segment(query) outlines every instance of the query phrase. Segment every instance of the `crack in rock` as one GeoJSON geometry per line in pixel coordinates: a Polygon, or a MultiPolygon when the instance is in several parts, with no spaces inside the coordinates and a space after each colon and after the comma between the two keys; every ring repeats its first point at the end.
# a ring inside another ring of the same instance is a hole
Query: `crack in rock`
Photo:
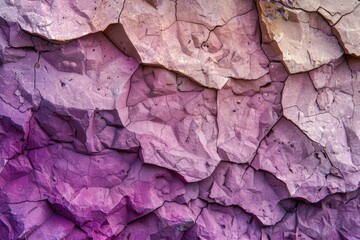
{"type": "Polygon", "coordinates": [[[101,240],[184,239],[360,239],[359,199],[360,167],[360,118],[359,1],[235,0],[216,1],[212,0],[91,0],[44,0],[38,1],[6,0],[0,2],[0,239],[31,239],[101,240]]]}

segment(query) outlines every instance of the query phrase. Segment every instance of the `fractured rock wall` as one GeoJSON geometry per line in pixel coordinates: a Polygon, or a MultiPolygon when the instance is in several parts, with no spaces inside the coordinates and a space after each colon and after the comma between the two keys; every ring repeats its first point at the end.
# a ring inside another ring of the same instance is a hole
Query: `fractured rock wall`
{"type": "Polygon", "coordinates": [[[43,0],[39,1],[3,0],[0,6],[0,239],[65,239],[69,240],[92,239],[130,239],[134,240],[181,239],[360,239],[360,24],[360,0],[324,0],[122,0],[43,0]]]}

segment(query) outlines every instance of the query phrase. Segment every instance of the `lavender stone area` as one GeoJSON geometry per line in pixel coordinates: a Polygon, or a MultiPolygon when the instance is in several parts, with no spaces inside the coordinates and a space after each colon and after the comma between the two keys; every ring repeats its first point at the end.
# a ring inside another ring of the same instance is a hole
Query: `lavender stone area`
{"type": "Polygon", "coordinates": [[[280,240],[284,239],[325,240],[360,240],[360,0],[106,0],[2,0],[0,4],[0,240],[222,240],[280,240]]]}

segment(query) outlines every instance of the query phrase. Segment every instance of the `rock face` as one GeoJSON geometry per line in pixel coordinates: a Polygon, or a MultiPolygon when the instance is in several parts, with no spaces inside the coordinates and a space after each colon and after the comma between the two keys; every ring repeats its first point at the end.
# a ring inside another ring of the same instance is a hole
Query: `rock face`
{"type": "Polygon", "coordinates": [[[358,153],[360,145],[359,138],[358,120],[359,112],[358,106],[360,89],[358,82],[359,70],[358,66],[351,66],[356,62],[358,65],[359,60],[351,59],[348,61],[342,60],[337,63],[324,66],[308,73],[294,75],[289,77],[286,82],[284,87],[282,103],[284,108],[284,116],[293,122],[311,139],[323,147],[327,157],[331,159],[333,166],[340,175],[341,179],[339,183],[331,183],[336,190],[344,188],[349,191],[356,190],[360,181],[359,166],[360,163],[358,153]],[[304,100],[304,95],[307,96],[304,100]]]}
{"type": "Polygon", "coordinates": [[[130,239],[134,240],[153,239],[360,239],[360,202],[360,104],[359,1],[234,0],[217,1],[193,0],[60,1],[56,0],[32,1],[8,1],[0,2],[0,239],[65,239],[69,240],[92,239],[130,239]]]}
{"type": "Polygon", "coordinates": [[[347,15],[341,18],[334,27],[334,32],[338,37],[340,42],[344,48],[345,52],[348,54],[359,57],[360,55],[360,27],[357,21],[360,17],[360,6],[359,8],[360,3],[358,3],[357,7],[351,12],[347,15]]]}
{"type": "Polygon", "coordinates": [[[0,17],[10,23],[18,23],[22,29],[30,33],[41,36],[53,41],[66,41],[78,38],[86,35],[92,33],[105,30],[108,25],[117,22],[123,6],[124,0],[89,1],[85,0],[43,0],[39,1],[13,0],[7,0],[0,3],[0,17]]]}
{"type": "Polygon", "coordinates": [[[290,73],[297,73],[311,70],[335,60],[339,59],[342,55],[343,51],[339,45],[336,37],[332,35],[331,28],[320,15],[314,12],[308,13],[303,10],[293,9],[286,7],[279,3],[274,3],[274,1],[269,1],[259,0],[258,5],[260,12],[260,17],[263,34],[264,49],[271,60],[281,60],[290,73]]]}
{"type": "Polygon", "coordinates": [[[300,8],[301,9],[308,12],[317,12],[321,14],[323,18],[324,18],[332,25],[338,22],[343,16],[348,14],[352,12],[359,4],[358,0],[340,1],[320,0],[307,1],[295,0],[291,1],[285,0],[275,1],[279,2],[288,7],[300,8]]]}
{"type": "Polygon", "coordinates": [[[186,181],[190,182],[202,180],[210,175],[221,160],[217,152],[217,146],[218,128],[216,122],[217,109],[216,98],[216,90],[208,89],[196,85],[189,80],[165,69],[149,67],[144,67],[137,70],[132,76],[128,86],[127,96],[125,104],[121,109],[121,118],[127,129],[135,133],[136,138],[142,147],[140,153],[144,162],[167,168],[175,171],[182,175],[186,181]]]}
{"type": "Polygon", "coordinates": [[[119,20],[120,26],[113,25],[105,32],[116,46],[126,53],[136,56],[143,63],[153,65],[159,65],[187,76],[204,86],[218,89],[223,87],[230,78],[238,78],[251,80],[259,78],[267,73],[269,63],[260,46],[260,34],[257,23],[258,19],[254,3],[250,0],[227,0],[221,4],[217,1],[194,1],[190,0],[182,1],[158,1],[156,5],[140,0],[130,0],[125,2],[124,8],[119,20]]]}

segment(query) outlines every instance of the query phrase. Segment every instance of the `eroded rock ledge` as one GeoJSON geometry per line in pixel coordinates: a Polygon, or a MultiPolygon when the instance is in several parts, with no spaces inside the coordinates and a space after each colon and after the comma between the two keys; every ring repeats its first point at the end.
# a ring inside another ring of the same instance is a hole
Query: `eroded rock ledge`
{"type": "Polygon", "coordinates": [[[360,239],[360,205],[360,109],[360,2],[356,0],[347,1],[233,0],[218,1],[192,0],[141,0],[73,1],[47,0],[39,1],[7,0],[0,3],[0,239],[135,239],[360,239]]]}

